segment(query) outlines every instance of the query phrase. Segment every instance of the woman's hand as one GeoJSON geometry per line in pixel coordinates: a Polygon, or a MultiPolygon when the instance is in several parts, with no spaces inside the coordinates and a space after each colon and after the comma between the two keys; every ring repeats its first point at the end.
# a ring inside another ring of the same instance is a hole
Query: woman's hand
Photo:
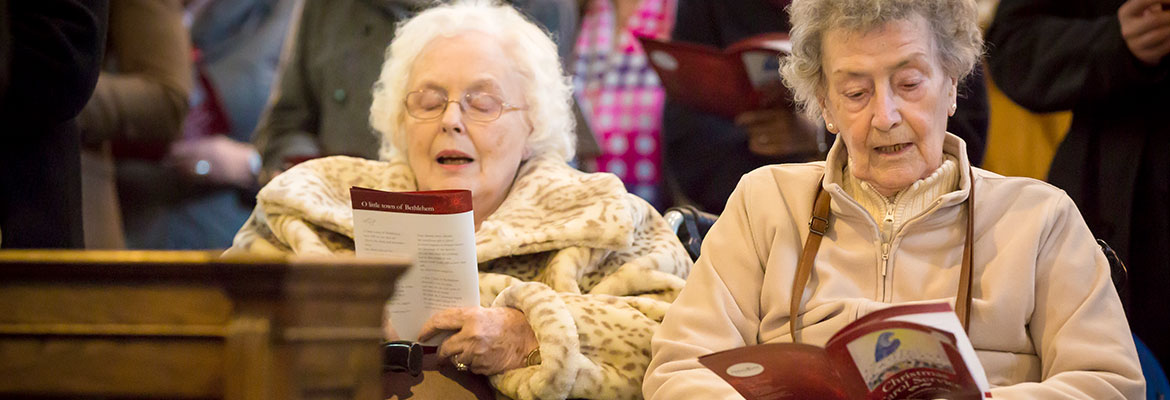
{"type": "Polygon", "coordinates": [[[763,110],[745,112],[735,117],[735,123],[748,133],[748,147],[752,153],[763,156],[780,157],[799,155],[816,155],[820,151],[817,137],[820,133],[816,127],[788,109],[778,108],[772,108],[763,110]]]}
{"type": "Polygon", "coordinates": [[[452,363],[467,365],[472,372],[483,375],[492,375],[509,370],[526,366],[526,356],[539,346],[534,332],[521,311],[506,307],[468,307],[444,310],[432,316],[424,325],[420,334],[419,341],[424,341],[445,330],[459,331],[440,344],[439,357],[451,357],[452,363]]]}
{"type": "Polygon", "coordinates": [[[1123,37],[1127,46],[1135,56],[1145,64],[1153,66],[1158,65],[1161,61],[1170,51],[1170,10],[1170,0],[1128,0],[1119,9],[1118,13],[1123,37]]]}
{"type": "Polygon", "coordinates": [[[173,144],[168,155],[168,163],[180,172],[192,179],[220,185],[230,185],[246,189],[257,185],[256,173],[259,166],[259,156],[251,144],[236,141],[223,135],[214,135],[204,138],[180,141],[173,144]]]}

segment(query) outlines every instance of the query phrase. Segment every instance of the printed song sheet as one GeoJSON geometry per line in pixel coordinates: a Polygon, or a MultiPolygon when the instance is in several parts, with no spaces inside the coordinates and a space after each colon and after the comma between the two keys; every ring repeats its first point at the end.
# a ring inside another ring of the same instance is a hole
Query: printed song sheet
{"type": "MultiPolygon", "coordinates": [[[[414,192],[389,192],[353,187],[351,193],[353,208],[355,248],[357,256],[380,256],[388,254],[405,254],[413,257],[413,264],[399,280],[393,296],[387,304],[386,312],[396,333],[404,340],[416,340],[424,323],[433,314],[446,308],[479,306],[479,293],[471,194],[466,190],[414,192]]],[[[444,337],[440,335],[422,344],[426,345],[438,345],[444,337]]]]}

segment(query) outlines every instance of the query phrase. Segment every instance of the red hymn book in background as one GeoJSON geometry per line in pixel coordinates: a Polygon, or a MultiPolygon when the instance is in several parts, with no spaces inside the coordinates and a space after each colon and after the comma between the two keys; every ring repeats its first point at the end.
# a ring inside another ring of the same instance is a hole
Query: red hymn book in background
{"type": "Polygon", "coordinates": [[[646,38],[639,38],[651,65],[656,71],[669,98],[693,109],[730,118],[734,118],[742,112],[766,108],[767,102],[790,97],[780,80],[779,69],[779,58],[791,52],[791,46],[786,33],[768,33],[741,40],[722,50],[708,46],[679,42],[669,42],[646,38]]]}

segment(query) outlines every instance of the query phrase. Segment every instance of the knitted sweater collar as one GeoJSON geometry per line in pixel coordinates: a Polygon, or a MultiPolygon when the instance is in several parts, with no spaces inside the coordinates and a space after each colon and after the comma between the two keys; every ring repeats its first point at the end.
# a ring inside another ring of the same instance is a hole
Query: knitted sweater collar
{"type": "Polygon", "coordinates": [[[927,210],[937,198],[958,189],[959,175],[957,167],[957,157],[944,153],[944,162],[927,177],[920,179],[901,191],[890,197],[884,196],[868,183],[854,177],[847,163],[842,174],[842,188],[866,210],[878,225],[885,241],[907,221],[927,210]]]}

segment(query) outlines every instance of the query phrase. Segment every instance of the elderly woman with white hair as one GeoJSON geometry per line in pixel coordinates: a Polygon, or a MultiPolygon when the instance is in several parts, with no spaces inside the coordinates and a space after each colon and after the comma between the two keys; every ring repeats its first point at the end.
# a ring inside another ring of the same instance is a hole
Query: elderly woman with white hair
{"type": "Polygon", "coordinates": [[[461,2],[424,11],[399,27],[375,87],[370,122],[383,137],[382,162],[333,156],[302,163],[278,176],[260,191],[253,215],[236,236],[231,252],[322,254],[353,253],[354,242],[349,187],[360,186],[389,191],[471,189],[482,306],[447,310],[432,317],[424,328],[424,338],[444,330],[456,332],[441,344],[439,354],[458,366],[486,376],[501,393],[514,398],[636,398],[649,356],[649,341],[666,309],[682,286],[692,263],[666,223],[648,203],[629,193],[614,175],[577,172],[566,163],[575,146],[568,80],[560,68],[555,45],[546,34],[510,7],[478,2],[461,2]]]}
{"type": "Polygon", "coordinates": [[[739,398],[731,386],[698,363],[696,356],[755,344],[796,341],[823,346],[834,333],[860,317],[893,304],[950,301],[966,327],[995,398],[1086,399],[1142,398],[1143,380],[1135,348],[1105,258],[1073,202],[1061,190],[1033,179],[1005,177],[970,166],[963,141],[945,131],[947,116],[954,112],[958,84],[969,74],[983,50],[973,0],[795,0],[790,4],[792,54],[783,61],[781,73],[808,117],[821,120],[837,138],[825,162],[764,167],[742,177],[725,210],[705,238],[700,259],[652,341],[653,359],[643,386],[647,398],[739,398]]]}

